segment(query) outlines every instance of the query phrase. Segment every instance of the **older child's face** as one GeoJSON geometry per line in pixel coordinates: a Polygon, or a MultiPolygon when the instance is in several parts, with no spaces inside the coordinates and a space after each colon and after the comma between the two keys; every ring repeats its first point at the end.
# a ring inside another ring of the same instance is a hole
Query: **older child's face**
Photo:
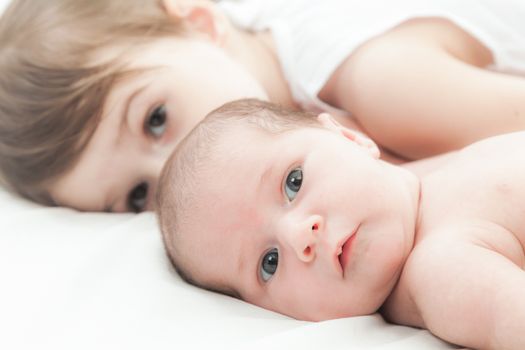
{"type": "Polygon", "coordinates": [[[406,171],[377,160],[370,149],[355,142],[351,135],[320,129],[302,129],[276,136],[270,136],[254,130],[240,127],[220,141],[221,160],[214,160],[210,170],[196,175],[198,208],[188,213],[189,221],[184,225],[182,237],[177,240],[179,250],[186,252],[182,258],[196,279],[216,286],[233,288],[248,302],[301,319],[318,320],[373,313],[382,304],[396,282],[403,264],[412,246],[419,186],[416,179],[406,171]]]}
{"type": "Polygon", "coordinates": [[[244,69],[230,59],[224,51],[204,40],[166,39],[153,42],[129,58],[130,68],[147,69],[144,73],[132,76],[118,84],[110,94],[102,120],[78,164],[51,188],[51,194],[58,204],[84,210],[117,212],[151,210],[152,199],[161,169],[172,150],[194,125],[210,111],[228,101],[249,96],[267,99],[264,90],[244,69]]]}

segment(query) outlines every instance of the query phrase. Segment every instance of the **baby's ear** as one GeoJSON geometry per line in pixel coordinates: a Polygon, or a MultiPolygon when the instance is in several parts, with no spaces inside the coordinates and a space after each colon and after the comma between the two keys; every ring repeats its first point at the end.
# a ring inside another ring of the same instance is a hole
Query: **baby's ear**
{"type": "Polygon", "coordinates": [[[374,158],[380,158],[380,151],[377,145],[373,140],[361,133],[353,129],[348,128],[342,125],[335,120],[332,116],[327,113],[323,113],[318,116],[319,121],[323,127],[340,135],[362,147],[374,158]]]}
{"type": "Polygon", "coordinates": [[[220,13],[215,4],[209,1],[199,0],[160,0],[167,15],[179,21],[184,21],[190,29],[204,34],[211,38],[216,43],[222,44],[224,40],[225,30],[225,17],[220,13]]]}

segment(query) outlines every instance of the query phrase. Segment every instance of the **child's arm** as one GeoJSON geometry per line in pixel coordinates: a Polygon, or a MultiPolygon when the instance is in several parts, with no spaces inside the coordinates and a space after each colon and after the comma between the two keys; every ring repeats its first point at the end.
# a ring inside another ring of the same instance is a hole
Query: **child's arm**
{"type": "Polygon", "coordinates": [[[368,134],[379,143],[405,157],[415,159],[459,148],[483,138],[497,134],[525,129],[525,78],[495,73],[475,66],[486,64],[486,58],[479,62],[467,52],[460,57],[439,42],[404,35],[393,35],[387,38],[366,44],[339,67],[321,93],[321,97],[337,107],[351,111],[368,134]]]}
{"type": "Polygon", "coordinates": [[[525,272],[505,257],[491,249],[455,239],[421,243],[423,249],[416,249],[406,272],[414,283],[410,283],[410,293],[422,317],[425,327],[438,336],[450,342],[477,349],[525,349],[525,334],[522,329],[525,324],[525,272]]]}

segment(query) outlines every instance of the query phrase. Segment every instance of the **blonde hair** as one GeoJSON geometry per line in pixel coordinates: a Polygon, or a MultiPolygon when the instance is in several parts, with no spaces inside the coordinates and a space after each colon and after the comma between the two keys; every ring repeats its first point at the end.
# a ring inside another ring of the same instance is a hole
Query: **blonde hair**
{"type": "Polygon", "coordinates": [[[155,206],[158,220],[166,252],[173,266],[182,278],[189,283],[202,288],[227,295],[239,297],[239,293],[226,286],[211,285],[197,279],[184,261],[184,247],[180,244],[182,237],[190,237],[191,233],[184,232],[190,209],[198,210],[199,203],[195,202],[197,183],[200,174],[207,170],[214,171],[208,167],[211,162],[221,156],[217,143],[234,127],[242,126],[251,127],[270,135],[274,135],[305,127],[316,128],[322,128],[315,114],[307,112],[287,109],[271,103],[254,99],[242,99],[225,104],[207,115],[178,146],[166,163],[160,177],[155,206]]]}
{"type": "Polygon", "coordinates": [[[120,46],[125,50],[157,38],[185,34],[185,26],[167,15],[159,0],[13,0],[0,20],[0,183],[10,190],[35,201],[49,205],[54,204],[46,189],[56,179],[74,166],[99,122],[107,95],[116,82],[130,72],[126,71],[123,56],[100,60],[100,51],[120,46]]]}

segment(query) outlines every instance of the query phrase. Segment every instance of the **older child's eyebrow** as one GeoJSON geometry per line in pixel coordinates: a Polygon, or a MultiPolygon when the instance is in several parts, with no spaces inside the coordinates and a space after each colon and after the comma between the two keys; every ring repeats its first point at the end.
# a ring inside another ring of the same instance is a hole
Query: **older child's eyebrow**
{"type": "Polygon", "coordinates": [[[144,91],[149,84],[145,84],[139,87],[128,96],[124,103],[124,107],[123,112],[120,118],[121,122],[121,125],[120,129],[122,130],[126,124],[126,122],[128,119],[129,112],[130,106],[132,102],[138,95],[144,91]]]}
{"type": "MultiPolygon", "coordinates": [[[[114,141],[117,145],[122,136],[122,130],[124,130],[128,120],[130,106],[133,100],[141,93],[147,88],[148,84],[143,84],[133,91],[126,99],[124,103],[123,113],[120,116],[119,131],[115,140],[114,141]]],[[[118,199],[114,198],[111,200],[107,199],[111,196],[106,196],[108,197],[104,198],[102,210],[107,213],[111,213],[115,212],[114,207],[118,199]]],[[[123,198],[127,198],[127,193],[125,193],[123,198]]]]}

